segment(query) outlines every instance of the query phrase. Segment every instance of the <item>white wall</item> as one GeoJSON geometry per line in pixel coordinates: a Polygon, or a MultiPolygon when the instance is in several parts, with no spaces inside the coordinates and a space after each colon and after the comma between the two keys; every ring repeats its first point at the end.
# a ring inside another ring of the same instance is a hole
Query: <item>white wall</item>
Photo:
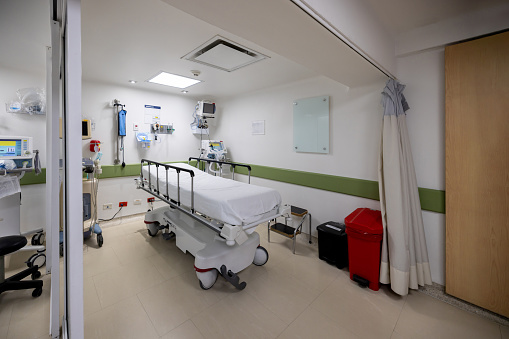
{"type": "Polygon", "coordinates": [[[367,87],[349,88],[323,76],[306,80],[237,97],[224,102],[218,128],[212,132],[214,136],[224,141],[233,160],[261,165],[351,177],[372,180],[377,180],[377,164],[382,112],[380,101],[380,93],[384,85],[384,81],[367,87]],[[322,95],[330,95],[330,154],[296,153],[293,149],[293,100],[322,95]],[[258,120],[265,120],[265,135],[251,135],[251,122],[258,120]]]}
{"type": "MultiPolygon", "coordinates": [[[[84,81],[83,85],[82,114],[95,123],[95,129],[92,133],[92,140],[97,139],[101,141],[102,165],[113,165],[116,154],[117,126],[115,109],[109,105],[113,99],[119,99],[127,111],[126,122],[126,137],[124,137],[125,157],[125,164],[138,164],[142,158],[163,162],[187,160],[189,156],[198,156],[199,138],[191,134],[189,125],[192,121],[192,115],[196,101],[184,95],[175,95],[138,90],[135,86],[122,87],[93,82],[84,81]],[[140,147],[135,139],[135,131],[133,131],[133,123],[138,123],[139,131],[149,132],[150,125],[144,123],[145,105],[161,106],[161,123],[173,123],[175,131],[170,135],[159,135],[157,140],[152,141],[150,149],[144,149],[140,147]]],[[[150,195],[144,191],[136,189],[133,176],[119,178],[101,179],[99,184],[98,203],[98,217],[104,219],[111,218],[118,210],[118,202],[125,201],[129,202],[116,217],[145,212],[148,208],[147,199],[150,195]],[[103,204],[113,203],[113,210],[103,210],[103,204]],[[142,205],[133,205],[134,199],[142,199],[142,205]]],[[[96,155],[89,150],[89,140],[83,140],[83,157],[92,157],[96,155]]]]}
{"type": "MultiPolygon", "coordinates": [[[[325,77],[314,78],[233,98],[223,103],[223,111],[217,129],[213,131],[214,136],[224,141],[233,161],[290,169],[372,180],[377,180],[377,166],[382,113],[380,102],[380,93],[384,86],[382,82],[366,87],[350,89],[325,77]],[[322,95],[330,95],[330,154],[295,153],[293,149],[293,100],[322,95]],[[265,120],[265,135],[251,135],[251,122],[256,120],[265,120]]],[[[308,209],[313,217],[313,234],[317,235],[315,226],[328,221],[341,221],[357,207],[379,208],[379,202],[361,198],[257,178],[253,178],[253,183],[276,188],[282,195],[284,202],[308,209]]]]}
{"type": "MultiPolygon", "coordinates": [[[[45,74],[31,73],[19,70],[0,67],[0,135],[25,136],[32,136],[35,149],[41,150],[41,162],[43,167],[45,167],[45,156],[46,140],[45,136],[46,120],[46,115],[35,115],[6,113],[5,107],[5,103],[14,98],[17,90],[23,88],[36,87],[45,88],[45,74]]],[[[21,232],[27,232],[41,228],[45,228],[45,225],[40,222],[45,220],[44,202],[45,200],[45,185],[26,185],[21,188],[22,199],[21,204],[21,232]]]]}
{"type": "MultiPolygon", "coordinates": [[[[127,111],[126,122],[126,137],[124,137],[125,153],[125,164],[131,164],[138,163],[142,157],[147,157],[152,160],[159,161],[169,161],[186,160],[192,153],[195,157],[198,153],[199,142],[195,136],[191,134],[189,125],[192,121],[192,115],[196,101],[184,95],[176,95],[137,90],[135,86],[129,87],[122,87],[86,81],[83,84],[82,103],[82,115],[95,122],[95,129],[92,133],[92,139],[99,139],[101,143],[101,151],[103,155],[101,162],[104,165],[112,165],[116,156],[117,125],[116,110],[109,105],[113,99],[119,99],[127,111]],[[149,132],[149,124],[144,124],[144,105],[150,105],[161,106],[161,123],[172,122],[176,131],[171,135],[158,135],[158,141],[152,141],[152,146],[148,149],[141,148],[137,143],[133,129],[133,123],[139,123],[139,131],[149,132]]],[[[83,157],[95,156],[89,149],[89,140],[83,140],[83,157]]]]}
{"type": "MultiPolygon", "coordinates": [[[[96,124],[96,129],[92,133],[92,138],[102,140],[101,150],[103,154],[102,165],[112,165],[115,157],[116,124],[115,111],[108,103],[117,98],[127,106],[127,135],[125,139],[125,164],[138,163],[143,156],[155,161],[174,161],[185,160],[190,156],[198,156],[199,138],[191,134],[189,125],[192,121],[192,114],[197,100],[181,95],[171,95],[158,92],[137,91],[136,87],[121,87],[89,82],[83,82],[82,112],[84,116],[93,120],[96,124]],[[149,127],[143,123],[144,104],[157,105],[162,107],[161,121],[174,123],[175,131],[173,135],[162,135],[149,150],[143,150],[137,144],[132,126],[134,121],[140,124],[140,132],[149,127]]],[[[45,155],[46,115],[9,114],[5,112],[4,105],[15,93],[16,89],[36,86],[45,87],[45,74],[29,73],[14,69],[0,68],[0,101],[2,105],[0,112],[0,135],[15,135],[32,136],[35,148],[40,150],[42,166],[45,167],[45,155]]],[[[128,205],[116,217],[145,212],[148,207],[146,200],[148,194],[135,188],[133,177],[101,179],[99,189],[98,217],[105,219],[110,218],[116,212],[120,201],[128,201],[128,205]],[[102,203],[113,203],[113,210],[102,210],[102,203]],[[134,199],[142,199],[142,205],[133,205],[134,199]]],[[[43,227],[37,220],[44,220],[45,211],[43,202],[45,198],[45,185],[22,185],[21,231],[26,232],[43,227]]],[[[83,157],[94,157],[93,153],[89,151],[89,140],[83,140],[83,157]]]]}

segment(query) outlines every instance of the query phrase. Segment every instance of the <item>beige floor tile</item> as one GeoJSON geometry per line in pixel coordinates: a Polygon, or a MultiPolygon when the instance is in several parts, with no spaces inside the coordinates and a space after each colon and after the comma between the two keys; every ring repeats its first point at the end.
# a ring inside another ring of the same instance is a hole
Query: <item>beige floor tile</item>
{"type": "Polygon", "coordinates": [[[152,322],[158,334],[163,335],[169,332],[219,300],[215,293],[211,290],[205,291],[200,289],[195,273],[191,272],[166,281],[138,294],[138,297],[152,322]]]}
{"type": "Polygon", "coordinates": [[[396,326],[395,331],[405,337],[424,338],[500,338],[500,329],[498,324],[454,307],[438,300],[418,292],[411,291],[406,300],[405,305],[396,326]]]}
{"type": "Polygon", "coordinates": [[[194,257],[189,253],[183,253],[180,249],[176,248],[175,244],[167,244],[171,246],[165,250],[159,252],[153,256],[148,258],[153,262],[154,265],[165,279],[169,279],[174,277],[185,273],[194,272],[194,257]]]}
{"type": "Polygon", "coordinates": [[[126,223],[114,226],[115,227],[122,229],[122,231],[126,234],[137,233],[142,231],[146,233],[147,229],[143,219],[139,220],[140,221],[126,222],[126,223]]]}
{"type": "Polygon", "coordinates": [[[99,248],[97,241],[97,236],[93,235],[89,238],[84,240],[84,253],[90,252],[99,251],[106,248],[111,248],[113,244],[120,243],[127,234],[121,227],[118,227],[110,227],[102,228],[103,241],[103,246],[99,248]]]}
{"type": "Polygon", "coordinates": [[[15,291],[11,292],[5,292],[0,294],[0,328],[9,325],[11,317],[13,304],[14,304],[11,300],[11,302],[8,301],[13,299],[10,295],[11,293],[15,293],[15,291]]]}
{"type": "Polygon", "coordinates": [[[509,339],[509,327],[505,326],[499,325],[500,326],[501,336],[502,339],[509,339]]]}
{"type": "Polygon", "coordinates": [[[312,286],[317,290],[322,291],[334,281],[339,275],[341,271],[336,267],[328,264],[317,257],[319,256],[313,257],[292,254],[292,255],[285,257],[278,265],[279,269],[297,278],[308,285],[312,286]]]}
{"type": "Polygon", "coordinates": [[[362,289],[349,279],[347,275],[341,274],[310,306],[336,322],[337,324],[363,338],[390,338],[404,304],[404,298],[395,295],[385,287],[376,292],[369,289],[362,289]]]}
{"type": "Polygon", "coordinates": [[[207,338],[275,338],[288,326],[273,313],[262,305],[253,297],[247,293],[240,292],[229,296],[221,300],[192,318],[193,322],[200,331],[207,338]]]}
{"type": "Polygon", "coordinates": [[[33,289],[13,291],[2,293],[4,294],[8,293],[3,301],[7,304],[12,304],[12,312],[10,322],[11,325],[16,322],[30,321],[33,318],[41,317],[41,314],[49,313],[50,287],[51,275],[43,275],[40,279],[44,282],[42,295],[36,298],[32,297],[33,289]]]}
{"type": "Polygon", "coordinates": [[[190,319],[184,323],[167,334],[161,337],[161,339],[204,339],[204,337],[196,327],[192,321],[190,319]]]}
{"type": "Polygon", "coordinates": [[[8,330],[9,326],[7,325],[3,326],[0,326],[0,339],[6,339],[7,337],[8,330]]]}
{"type": "Polygon", "coordinates": [[[395,331],[394,331],[391,336],[391,339],[410,339],[413,337],[406,337],[403,335],[395,331]]]}
{"type": "Polygon", "coordinates": [[[120,261],[111,247],[104,247],[99,250],[95,251],[89,251],[84,253],[83,258],[83,274],[84,278],[92,277],[98,274],[113,270],[120,266],[120,261]]]}
{"type": "Polygon", "coordinates": [[[160,283],[165,280],[158,271],[149,259],[145,258],[134,261],[129,265],[122,265],[116,269],[94,276],[93,279],[101,305],[104,308],[116,303],[121,300],[133,296],[142,291],[149,289],[153,286],[160,283]]]}
{"type": "Polygon", "coordinates": [[[331,338],[354,339],[360,338],[348,330],[337,325],[338,324],[312,308],[307,308],[277,339],[297,339],[320,338],[327,339],[331,338]]]}
{"type": "Polygon", "coordinates": [[[28,317],[18,321],[11,321],[9,326],[8,333],[6,338],[11,339],[36,339],[48,333],[49,327],[49,300],[46,305],[48,305],[47,310],[33,314],[28,317]]]}
{"type": "Polygon", "coordinates": [[[159,338],[148,317],[137,297],[133,296],[91,315],[85,317],[84,323],[86,339],[131,339],[137,339],[142,338],[144,339],[159,338]]]}
{"type": "Polygon", "coordinates": [[[101,310],[101,305],[96,289],[94,282],[92,278],[84,278],[84,316],[92,314],[101,310]]]}
{"type": "Polygon", "coordinates": [[[303,283],[298,279],[283,272],[276,272],[273,271],[261,276],[250,283],[246,288],[246,292],[253,296],[264,306],[273,312],[288,325],[298,317],[318,296],[320,292],[312,287],[303,283]]]}
{"type": "Polygon", "coordinates": [[[152,246],[148,246],[148,243],[142,235],[138,233],[133,233],[123,237],[123,241],[114,243],[112,247],[121,263],[128,266],[131,262],[141,259],[139,258],[146,258],[154,255],[159,252],[152,246]]]}

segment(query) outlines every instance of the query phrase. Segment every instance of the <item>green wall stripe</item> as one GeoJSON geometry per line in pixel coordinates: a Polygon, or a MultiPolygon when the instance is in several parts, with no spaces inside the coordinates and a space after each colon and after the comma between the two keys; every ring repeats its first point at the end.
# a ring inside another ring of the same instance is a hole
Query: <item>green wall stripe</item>
{"type": "Polygon", "coordinates": [[[46,169],[42,167],[40,175],[35,175],[35,172],[25,172],[25,174],[21,180],[20,179],[20,183],[21,185],[42,184],[46,182],[46,169]]]}
{"type": "MultiPolygon", "coordinates": [[[[285,169],[255,165],[251,165],[252,169],[251,176],[308,187],[344,194],[366,198],[375,200],[379,200],[379,195],[378,182],[374,181],[352,178],[323,174],[285,169]]],[[[441,213],[445,213],[445,191],[423,188],[418,188],[421,204],[421,208],[424,210],[441,213]]],[[[236,173],[244,174],[248,173],[247,169],[238,167],[236,173]]]]}
{"type": "MultiPolygon", "coordinates": [[[[376,200],[379,200],[378,182],[374,181],[323,174],[256,165],[250,165],[252,169],[251,174],[254,177],[283,182],[307,187],[376,200]]],[[[445,191],[423,188],[419,188],[419,195],[421,203],[421,209],[439,213],[445,213],[445,191]]],[[[140,164],[129,164],[124,167],[117,165],[108,165],[102,166],[103,172],[99,178],[110,178],[132,176],[138,176],[140,172],[140,164]]],[[[21,185],[39,184],[45,183],[45,169],[43,169],[41,174],[37,176],[32,172],[25,174],[21,181],[21,185]]],[[[237,167],[235,173],[244,174],[248,174],[247,168],[237,167]]],[[[196,160],[191,164],[196,165],[196,160]]]]}

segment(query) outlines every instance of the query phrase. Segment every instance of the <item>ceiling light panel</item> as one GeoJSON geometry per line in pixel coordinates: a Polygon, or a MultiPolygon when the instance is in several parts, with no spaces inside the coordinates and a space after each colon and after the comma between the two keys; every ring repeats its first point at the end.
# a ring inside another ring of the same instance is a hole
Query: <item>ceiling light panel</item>
{"type": "Polygon", "coordinates": [[[198,80],[177,75],[165,72],[159,72],[161,73],[146,81],[153,83],[155,83],[172,87],[182,88],[181,89],[189,87],[202,81],[198,80]]]}
{"type": "Polygon", "coordinates": [[[194,50],[181,58],[196,62],[230,72],[246,66],[258,61],[260,61],[269,57],[251,49],[248,49],[232,41],[217,35],[194,50]]]}

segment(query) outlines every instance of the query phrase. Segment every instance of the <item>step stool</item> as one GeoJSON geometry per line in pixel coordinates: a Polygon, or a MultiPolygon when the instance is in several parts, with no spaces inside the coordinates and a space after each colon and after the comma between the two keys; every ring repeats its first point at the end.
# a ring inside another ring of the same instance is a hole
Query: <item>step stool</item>
{"type": "Polygon", "coordinates": [[[272,231],[291,239],[293,239],[293,245],[292,250],[295,255],[295,250],[296,236],[301,234],[302,230],[303,224],[306,218],[309,220],[309,243],[312,244],[311,237],[311,214],[305,209],[291,205],[291,214],[302,218],[300,224],[295,228],[287,225],[287,218],[285,218],[285,223],[280,223],[274,218],[274,224],[272,224],[272,220],[268,222],[268,240],[270,243],[270,232],[272,231]]]}

